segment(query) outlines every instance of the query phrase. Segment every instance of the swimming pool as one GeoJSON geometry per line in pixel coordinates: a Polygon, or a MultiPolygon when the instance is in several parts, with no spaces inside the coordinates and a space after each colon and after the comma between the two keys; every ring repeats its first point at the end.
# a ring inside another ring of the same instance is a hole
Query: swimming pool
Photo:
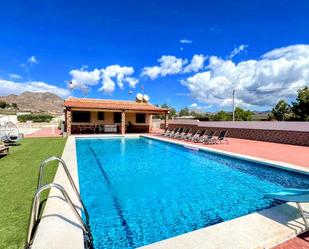
{"type": "Polygon", "coordinates": [[[141,137],[141,138],[76,139],[80,190],[83,199],[90,215],[90,223],[93,234],[95,249],[112,248],[135,248],[241,216],[270,207],[275,204],[267,199],[263,199],[264,193],[278,191],[284,188],[309,188],[309,177],[307,176],[270,167],[255,163],[206,152],[192,150],[176,145],[141,137]]]}

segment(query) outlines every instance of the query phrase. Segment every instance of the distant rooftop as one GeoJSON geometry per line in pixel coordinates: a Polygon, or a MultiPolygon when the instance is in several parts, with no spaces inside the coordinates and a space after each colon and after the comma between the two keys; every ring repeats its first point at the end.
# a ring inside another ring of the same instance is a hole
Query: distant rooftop
{"type": "Polygon", "coordinates": [[[64,101],[64,106],[67,108],[78,108],[93,109],[116,110],[120,110],[127,111],[125,110],[138,111],[142,111],[158,113],[166,113],[170,110],[169,109],[157,107],[149,103],[143,102],[128,101],[114,100],[94,99],[84,98],[69,98],[64,101]]]}

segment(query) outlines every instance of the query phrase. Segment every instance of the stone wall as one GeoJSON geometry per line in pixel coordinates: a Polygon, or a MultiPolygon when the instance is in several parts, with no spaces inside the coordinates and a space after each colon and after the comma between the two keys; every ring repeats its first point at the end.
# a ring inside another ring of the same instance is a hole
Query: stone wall
{"type": "MultiPolygon", "coordinates": [[[[309,146],[309,132],[305,131],[287,130],[281,130],[259,129],[233,128],[225,128],[220,125],[220,127],[207,127],[207,122],[203,122],[203,124],[190,124],[170,123],[169,126],[170,128],[183,127],[188,127],[194,130],[199,129],[206,129],[209,131],[215,131],[217,136],[221,130],[227,129],[228,131],[227,137],[245,139],[263,141],[279,143],[296,145],[309,146]]],[[[309,127],[309,122],[308,125],[309,127]]]]}

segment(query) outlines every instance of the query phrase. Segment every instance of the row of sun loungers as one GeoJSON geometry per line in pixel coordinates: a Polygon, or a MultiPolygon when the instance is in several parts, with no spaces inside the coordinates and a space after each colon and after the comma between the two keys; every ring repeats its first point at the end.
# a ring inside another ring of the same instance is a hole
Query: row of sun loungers
{"type": "Polygon", "coordinates": [[[220,131],[218,136],[215,136],[217,132],[211,131],[207,132],[209,131],[206,129],[202,129],[194,130],[194,132],[191,128],[187,128],[181,127],[182,128],[177,128],[171,129],[167,128],[162,135],[163,136],[171,138],[177,139],[194,142],[196,143],[215,144],[221,143],[225,142],[228,143],[228,141],[226,137],[228,131],[224,130],[220,131]]]}

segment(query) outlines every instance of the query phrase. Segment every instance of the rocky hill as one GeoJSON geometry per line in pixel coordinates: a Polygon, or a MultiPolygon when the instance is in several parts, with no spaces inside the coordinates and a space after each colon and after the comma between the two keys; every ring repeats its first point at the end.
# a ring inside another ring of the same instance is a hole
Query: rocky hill
{"type": "Polygon", "coordinates": [[[16,103],[18,107],[19,111],[45,112],[55,114],[62,114],[63,112],[63,99],[56,95],[52,93],[46,92],[25,92],[19,95],[12,94],[7,96],[4,96],[0,97],[0,100],[4,101],[9,104],[12,105],[10,104],[16,103]]]}

